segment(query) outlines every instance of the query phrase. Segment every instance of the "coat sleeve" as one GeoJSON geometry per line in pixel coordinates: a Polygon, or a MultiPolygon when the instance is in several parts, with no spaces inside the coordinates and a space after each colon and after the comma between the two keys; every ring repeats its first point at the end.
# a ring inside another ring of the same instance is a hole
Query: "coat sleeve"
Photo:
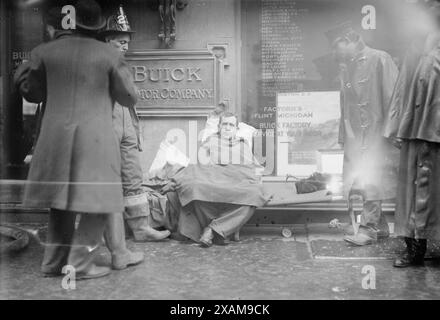
{"type": "Polygon", "coordinates": [[[382,116],[384,120],[387,117],[389,113],[390,104],[391,100],[394,90],[399,71],[396,65],[392,59],[390,55],[386,54],[381,57],[379,65],[378,64],[379,70],[379,78],[381,81],[380,86],[381,84],[381,88],[382,108],[382,116]]]}
{"type": "Polygon", "coordinates": [[[137,101],[137,97],[136,88],[134,83],[132,74],[129,69],[128,65],[122,57],[119,57],[116,62],[112,68],[110,76],[110,87],[112,98],[121,105],[129,108],[133,108],[137,101]]]}
{"type": "Polygon", "coordinates": [[[36,119],[36,125],[34,135],[32,148],[30,152],[28,153],[31,155],[33,154],[36,147],[36,146],[41,130],[42,123],[45,111],[46,105],[46,103],[44,102],[40,104],[39,104],[35,115],[36,119]]]}
{"type": "Polygon", "coordinates": [[[427,110],[434,109],[433,104],[437,102],[438,100],[439,74],[439,68],[440,64],[436,56],[431,54],[421,63],[419,71],[417,74],[419,78],[418,83],[415,100],[415,106],[424,106],[427,110]]]}
{"type": "Polygon", "coordinates": [[[385,138],[395,138],[397,135],[399,125],[402,111],[404,107],[406,91],[410,89],[407,83],[409,75],[407,73],[406,62],[403,63],[401,71],[397,80],[393,94],[389,105],[388,112],[385,116],[384,133],[385,138]]]}
{"type": "Polygon", "coordinates": [[[344,64],[339,64],[339,73],[337,79],[339,81],[340,93],[340,118],[339,125],[338,140],[338,144],[343,145],[344,145],[346,135],[345,128],[345,116],[344,111],[345,107],[344,80],[348,80],[348,75],[347,66],[344,64]]]}
{"type": "Polygon", "coordinates": [[[415,42],[410,47],[405,55],[396,83],[394,90],[385,119],[386,123],[385,124],[384,136],[388,138],[394,138],[397,136],[403,113],[407,103],[409,102],[410,94],[415,73],[423,52],[420,48],[422,47],[422,44],[415,42]]]}
{"type": "Polygon", "coordinates": [[[14,76],[14,82],[20,93],[27,101],[34,103],[39,103],[43,102],[46,98],[46,74],[44,65],[43,61],[39,55],[37,50],[34,49],[31,53],[31,56],[29,62],[22,64],[17,70],[14,76]]]}
{"type": "Polygon", "coordinates": [[[338,143],[341,145],[343,145],[345,140],[345,136],[344,115],[344,95],[342,91],[341,90],[340,97],[340,119],[339,124],[338,143]]]}
{"type": "Polygon", "coordinates": [[[129,107],[129,111],[133,126],[134,127],[137,138],[138,147],[139,151],[143,152],[142,148],[143,140],[142,132],[142,129],[139,122],[139,118],[136,111],[135,107],[131,107],[130,109],[129,107]]]}

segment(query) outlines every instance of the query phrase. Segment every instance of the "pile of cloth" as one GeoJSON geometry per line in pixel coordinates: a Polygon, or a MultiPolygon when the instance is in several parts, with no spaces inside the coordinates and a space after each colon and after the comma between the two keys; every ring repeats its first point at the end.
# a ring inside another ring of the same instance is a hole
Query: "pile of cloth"
{"type": "Polygon", "coordinates": [[[310,176],[308,178],[299,180],[300,181],[295,182],[296,189],[298,194],[312,193],[315,192],[322,190],[326,190],[327,189],[327,185],[330,183],[331,179],[331,175],[327,174],[324,174],[316,172],[317,173],[314,173],[310,176]]]}

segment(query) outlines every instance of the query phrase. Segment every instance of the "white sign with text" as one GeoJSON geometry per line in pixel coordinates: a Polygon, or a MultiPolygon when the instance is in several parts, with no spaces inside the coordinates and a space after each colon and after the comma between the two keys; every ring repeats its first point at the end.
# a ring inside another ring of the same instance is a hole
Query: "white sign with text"
{"type": "Polygon", "coordinates": [[[324,92],[307,92],[281,93],[277,94],[277,110],[276,114],[277,128],[277,176],[284,176],[288,174],[300,177],[306,177],[316,172],[336,174],[342,174],[342,166],[343,152],[338,144],[338,140],[340,113],[340,91],[326,91],[324,92]]]}

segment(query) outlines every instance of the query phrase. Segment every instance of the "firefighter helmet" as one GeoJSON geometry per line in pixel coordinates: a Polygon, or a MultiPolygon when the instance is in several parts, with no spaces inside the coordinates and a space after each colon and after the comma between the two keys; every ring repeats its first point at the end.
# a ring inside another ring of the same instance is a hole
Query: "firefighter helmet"
{"type": "Polygon", "coordinates": [[[133,31],[132,31],[126,15],[122,6],[123,5],[120,5],[117,13],[108,17],[106,25],[104,29],[100,34],[101,38],[107,36],[111,34],[120,33],[127,33],[131,34],[135,32],[133,31]]]}

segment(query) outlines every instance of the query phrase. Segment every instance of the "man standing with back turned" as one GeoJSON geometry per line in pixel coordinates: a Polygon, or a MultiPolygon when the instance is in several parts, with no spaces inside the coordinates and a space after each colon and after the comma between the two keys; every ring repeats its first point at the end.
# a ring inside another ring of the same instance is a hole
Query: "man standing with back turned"
{"type": "Polygon", "coordinates": [[[43,208],[50,208],[48,236],[42,268],[43,273],[50,275],[60,275],[65,264],[75,268],[77,280],[95,278],[109,274],[110,268],[96,266],[93,261],[102,238],[109,215],[123,211],[123,201],[121,181],[121,160],[120,151],[112,130],[112,112],[114,101],[128,107],[133,107],[137,101],[135,87],[130,69],[119,53],[94,38],[97,32],[105,26],[105,20],[102,16],[100,6],[93,0],[80,0],[75,4],[76,14],[76,28],[71,36],[40,45],[32,51],[29,63],[22,66],[16,73],[15,82],[25,99],[34,103],[47,102],[37,143],[31,164],[24,199],[24,206],[43,208]],[[80,223],[75,231],[75,217],[80,214],[80,223]]]}

